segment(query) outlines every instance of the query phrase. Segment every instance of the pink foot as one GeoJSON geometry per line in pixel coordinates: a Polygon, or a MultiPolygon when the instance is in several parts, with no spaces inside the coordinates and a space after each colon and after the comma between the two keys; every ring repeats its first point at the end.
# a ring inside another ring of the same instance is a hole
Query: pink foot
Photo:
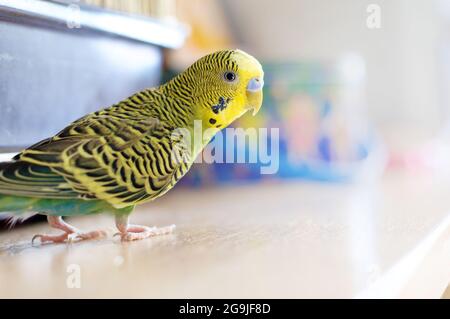
{"type": "Polygon", "coordinates": [[[69,234],[70,233],[65,233],[58,235],[54,235],[38,234],[34,236],[33,237],[31,241],[32,245],[33,244],[35,240],[39,239],[40,243],[61,243],[65,241],[68,238],[69,234]]]}
{"type": "Polygon", "coordinates": [[[105,238],[107,235],[105,231],[99,230],[94,230],[96,231],[84,232],[78,232],[72,233],[68,235],[68,241],[71,242],[84,240],[88,240],[105,238]]]}
{"type": "Polygon", "coordinates": [[[97,231],[85,232],[81,232],[65,233],[58,235],[36,234],[32,239],[32,245],[38,238],[41,243],[62,243],[66,241],[69,243],[84,240],[100,239],[106,237],[106,232],[101,230],[95,230],[97,231]]]}
{"type": "Polygon", "coordinates": [[[117,233],[117,235],[120,235],[122,241],[132,241],[144,239],[160,235],[168,234],[174,231],[177,226],[173,225],[158,228],[156,227],[151,227],[136,225],[129,225],[126,231],[124,232],[117,233]]]}
{"type": "Polygon", "coordinates": [[[106,232],[99,230],[88,232],[81,232],[74,227],[64,222],[61,217],[57,216],[48,216],[48,221],[50,226],[61,230],[65,233],[58,235],[36,234],[32,239],[32,245],[35,240],[39,239],[41,243],[61,243],[66,241],[69,242],[73,242],[81,240],[99,239],[100,238],[106,237],[106,232]]]}

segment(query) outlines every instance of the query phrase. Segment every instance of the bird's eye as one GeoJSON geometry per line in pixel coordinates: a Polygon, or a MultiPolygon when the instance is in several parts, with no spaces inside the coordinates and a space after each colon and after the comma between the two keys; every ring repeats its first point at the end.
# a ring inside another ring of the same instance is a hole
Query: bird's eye
{"type": "Polygon", "coordinates": [[[224,73],[224,78],[226,81],[231,82],[235,81],[236,77],[236,74],[234,72],[228,71],[224,73]]]}

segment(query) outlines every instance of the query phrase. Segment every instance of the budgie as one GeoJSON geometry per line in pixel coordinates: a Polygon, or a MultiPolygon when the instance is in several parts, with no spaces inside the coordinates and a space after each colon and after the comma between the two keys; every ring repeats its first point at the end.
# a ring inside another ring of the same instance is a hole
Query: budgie
{"type": "Polygon", "coordinates": [[[118,103],[80,118],[54,136],[41,141],[22,151],[10,161],[0,163],[0,214],[16,220],[35,214],[46,214],[50,227],[61,230],[61,235],[37,234],[31,241],[38,240],[42,243],[52,243],[101,238],[107,234],[101,230],[83,232],[65,222],[62,217],[103,213],[113,214],[118,233],[123,241],[132,241],[172,232],[174,225],[159,228],[129,224],[129,217],[136,205],[154,200],[169,191],[190,169],[196,157],[216,133],[250,110],[256,115],[262,104],[264,77],[262,66],[254,57],[240,50],[223,50],[204,56],[171,80],[157,87],[143,90],[118,103]],[[182,128],[192,133],[195,121],[201,121],[203,133],[209,132],[199,145],[188,150],[178,147],[174,132],[182,128]]]}

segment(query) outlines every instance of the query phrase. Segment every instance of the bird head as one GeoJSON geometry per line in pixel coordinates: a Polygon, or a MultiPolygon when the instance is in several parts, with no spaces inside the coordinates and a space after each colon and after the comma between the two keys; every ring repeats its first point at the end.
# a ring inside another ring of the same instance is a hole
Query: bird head
{"type": "Polygon", "coordinates": [[[219,129],[226,127],[248,111],[252,111],[253,115],[256,115],[262,105],[263,97],[264,73],[261,64],[252,56],[240,50],[223,50],[205,56],[197,61],[184,72],[184,82],[189,83],[194,101],[193,109],[196,119],[202,120],[203,127],[213,127],[219,129]]]}

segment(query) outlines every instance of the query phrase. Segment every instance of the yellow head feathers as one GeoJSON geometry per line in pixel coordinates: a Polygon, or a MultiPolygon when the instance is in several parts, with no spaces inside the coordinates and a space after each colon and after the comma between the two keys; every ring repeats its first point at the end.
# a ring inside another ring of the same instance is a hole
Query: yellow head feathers
{"type": "MultiPolygon", "coordinates": [[[[261,64],[252,56],[240,50],[223,50],[205,56],[197,61],[184,72],[170,82],[176,82],[178,89],[192,96],[192,111],[196,120],[202,120],[204,127],[213,127],[219,129],[226,127],[249,110],[256,114],[262,105],[263,95],[262,90],[264,82],[264,74],[261,64]]],[[[171,83],[174,88],[176,83],[171,83]]]]}

